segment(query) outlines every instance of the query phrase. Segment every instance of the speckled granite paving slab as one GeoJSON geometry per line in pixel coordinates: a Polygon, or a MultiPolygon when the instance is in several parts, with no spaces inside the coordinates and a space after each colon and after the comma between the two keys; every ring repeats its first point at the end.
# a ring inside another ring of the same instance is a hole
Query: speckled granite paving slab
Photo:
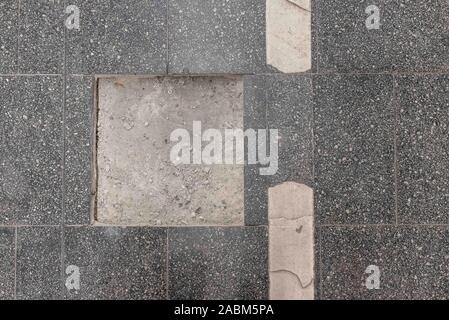
{"type": "Polygon", "coordinates": [[[422,0],[386,0],[376,1],[340,0],[336,1],[316,0],[318,20],[316,25],[318,33],[318,67],[320,72],[355,72],[424,71],[447,71],[448,49],[449,44],[447,35],[448,27],[446,14],[449,4],[444,0],[436,0],[430,5],[428,1],[422,0]]]}
{"type": "Polygon", "coordinates": [[[449,75],[445,75],[398,76],[396,80],[398,123],[398,198],[399,220],[402,223],[431,224],[447,224],[449,221],[447,205],[449,201],[449,184],[448,180],[449,170],[447,165],[449,156],[448,115],[448,109],[449,97],[448,93],[449,81],[449,75]]]}
{"type": "Polygon", "coordinates": [[[300,75],[259,75],[245,77],[244,99],[245,105],[244,128],[265,128],[278,130],[278,169],[274,175],[261,176],[258,169],[261,165],[249,165],[245,167],[245,225],[267,225],[267,195],[268,187],[287,181],[292,181],[313,185],[313,159],[312,114],[313,110],[312,101],[313,94],[312,89],[312,80],[310,76],[300,75]]]}
{"type": "Polygon", "coordinates": [[[118,74],[122,73],[157,74],[165,73],[167,66],[167,22],[166,18],[167,6],[167,0],[143,0],[113,1],[102,0],[98,1],[82,0],[70,1],[71,5],[77,6],[82,14],[79,30],[74,29],[66,31],[66,46],[67,72],[75,74],[90,74],[94,73],[101,74],[118,74]]]}
{"type": "Polygon", "coordinates": [[[168,0],[168,18],[169,24],[168,28],[169,42],[169,73],[256,73],[265,70],[265,0],[260,0],[243,1],[237,0],[222,1],[218,0],[194,0],[190,1],[178,0],[168,0]]]}
{"type": "Polygon", "coordinates": [[[6,223],[53,225],[59,225],[62,221],[62,177],[63,143],[62,139],[63,125],[63,82],[61,76],[19,76],[17,77],[0,79],[5,95],[2,94],[2,131],[1,174],[2,192],[0,198],[2,210],[6,213],[0,219],[6,223]]]}
{"type": "Polygon", "coordinates": [[[395,115],[393,104],[393,77],[389,75],[322,75],[314,77],[314,100],[315,184],[316,190],[315,195],[316,217],[320,224],[354,224],[395,223],[394,135],[395,115]]]}
{"type": "Polygon", "coordinates": [[[65,288],[65,297],[69,299],[130,299],[134,300],[165,299],[167,295],[166,291],[167,271],[167,230],[162,228],[153,228],[131,227],[126,228],[116,227],[70,227],[65,230],[64,242],[65,246],[63,258],[65,270],[69,270],[70,266],[78,268],[80,279],[80,288],[65,288]]]}
{"type": "Polygon", "coordinates": [[[169,276],[168,299],[268,299],[268,267],[267,263],[268,251],[268,236],[266,227],[241,227],[209,228],[187,228],[169,229],[168,243],[169,249],[169,276]]]}
{"type": "Polygon", "coordinates": [[[18,2],[15,0],[5,0],[0,3],[0,30],[3,30],[0,34],[0,74],[14,73],[17,69],[17,49],[18,27],[18,2]]]}
{"type": "Polygon", "coordinates": [[[321,299],[447,299],[448,271],[447,259],[449,237],[447,227],[405,227],[382,226],[378,227],[321,227],[322,240],[321,293],[321,299]],[[374,286],[375,282],[371,281],[374,269],[379,277],[378,289],[374,286]]]}

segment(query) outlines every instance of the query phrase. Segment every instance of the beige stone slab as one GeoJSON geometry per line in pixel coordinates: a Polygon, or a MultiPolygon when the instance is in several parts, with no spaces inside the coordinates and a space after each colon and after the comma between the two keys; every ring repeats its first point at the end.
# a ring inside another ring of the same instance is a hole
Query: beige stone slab
{"type": "Polygon", "coordinates": [[[100,79],[98,93],[97,158],[97,173],[98,177],[96,218],[98,223],[107,224],[136,225],[243,225],[243,165],[174,164],[170,158],[170,152],[175,142],[171,142],[170,135],[175,129],[187,129],[192,137],[193,121],[201,121],[202,131],[211,128],[218,129],[243,128],[243,85],[241,77],[152,77],[150,78],[130,78],[100,79]]]}
{"type": "Polygon", "coordinates": [[[270,206],[269,215],[270,225],[284,226],[296,225],[296,219],[308,216],[313,216],[313,190],[309,187],[303,184],[299,184],[294,182],[286,182],[269,190],[269,208],[270,206]]]}
{"type": "Polygon", "coordinates": [[[289,73],[304,72],[310,70],[312,65],[311,58],[311,7],[310,0],[266,0],[266,35],[267,57],[267,63],[282,72],[289,73]]]}
{"type": "Polygon", "coordinates": [[[291,182],[287,182],[269,189],[269,261],[270,283],[270,299],[288,299],[309,300],[314,298],[314,237],[313,202],[313,190],[307,186],[291,182]]]}

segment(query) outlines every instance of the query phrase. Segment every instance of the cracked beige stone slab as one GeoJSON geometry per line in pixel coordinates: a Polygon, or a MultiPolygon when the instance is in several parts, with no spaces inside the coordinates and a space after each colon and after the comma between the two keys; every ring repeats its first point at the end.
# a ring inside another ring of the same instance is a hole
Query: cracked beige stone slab
{"type": "Polygon", "coordinates": [[[287,73],[291,73],[304,72],[310,70],[312,65],[311,58],[311,5],[310,0],[266,0],[266,38],[267,64],[272,66],[282,72],[287,73]]]}
{"type": "Polygon", "coordinates": [[[193,121],[201,121],[202,131],[211,128],[220,130],[243,127],[243,80],[239,77],[151,77],[149,78],[120,78],[100,79],[98,86],[97,165],[97,196],[96,217],[97,223],[119,225],[243,225],[243,165],[230,165],[174,164],[170,159],[170,150],[177,143],[171,141],[170,136],[174,129],[186,129],[192,138],[193,121]]]}
{"type": "Polygon", "coordinates": [[[313,190],[305,185],[292,182],[287,182],[269,189],[269,262],[270,284],[270,299],[277,300],[312,300],[314,296],[314,233],[313,210],[313,190]]]}
{"type": "Polygon", "coordinates": [[[309,0],[287,0],[290,1],[290,2],[295,4],[299,7],[305,10],[310,11],[311,11],[311,1],[309,0]]]}

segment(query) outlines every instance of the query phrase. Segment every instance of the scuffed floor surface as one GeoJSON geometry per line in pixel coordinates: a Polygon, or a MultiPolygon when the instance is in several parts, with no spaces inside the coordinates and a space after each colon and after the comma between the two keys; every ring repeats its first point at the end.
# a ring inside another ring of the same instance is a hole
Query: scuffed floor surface
{"type": "MultiPolygon", "coordinates": [[[[313,195],[314,264],[285,260],[305,288],[311,281],[313,268],[314,299],[449,299],[449,151],[449,45],[448,0],[393,0],[364,1],[360,0],[174,0],[74,0],[69,2],[80,10],[80,28],[66,28],[66,1],[46,0],[0,0],[0,299],[269,299],[270,287],[268,189],[289,182],[306,186],[313,195]],[[214,127],[241,126],[245,129],[279,129],[279,168],[274,176],[260,176],[258,164],[223,168],[202,166],[175,169],[157,155],[167,149],[163,135],[176,126],[192,129],[193,115],[214,127]],[[94,148],[95,102],[100,102],[100,121],[112,119],[106,126],[100,123],[98,194],[96,187],[94,148]],[[289,55],[302,54],[294,60],[283,61],[275,41],[282,42],[289,55]],[[99,212],[95,222],[93,197],[98,195],[99,212]],[[111,125],[120,131],[105,135],[111,125]],[[178,90],[192,101],[179,99],[178,90]],[[167,102],[166,111],[157,104],[161,101],[167,102]],[[208,112],[198,112],[195,101],[208,112]],[[203,89],[193,85],[196,76],[203,89]],[[285,19],[275,18],[287,10],[285,19]]],[[[309,209],[306,224],[287,227],[298,239],[292,244],[280,235],[281,257],[311,232],[309,209]]],[[[278,271],[281,285],[288,285],[297,277],[278,271]]],[[[291,292],[297,296],[298,281],[291,292]]],[[[287,265],[273,265],[275,271],[287,265]]]]}

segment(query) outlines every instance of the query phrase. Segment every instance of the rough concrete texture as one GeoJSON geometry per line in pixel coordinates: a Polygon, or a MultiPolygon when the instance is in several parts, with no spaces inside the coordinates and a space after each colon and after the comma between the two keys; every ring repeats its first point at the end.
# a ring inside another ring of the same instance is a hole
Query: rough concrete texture
{"type": "Polygon", "coordinates": [[[280,299],[295,300],[312,300],[314,296],[314,254],[313,199],[313,190],[305,185],[292,182],[287,182],[269,189],[269,256],[270,286],[270,299],[276,300],[280,299]]]}
{"type": "Polygon", "coordinates": [[[225,128],[243,128],[243,86],[241,78],[225,77],[155,77],[142,79],[134,78],[99,79],[99,106],[97,136],[97,161],[98,169],[97,206],[97,222],[111,224],[188,225],[243,225],[243,165],[174,165],[170,160],[170,151],[175,142],[170,142],[170,135],[173,130],[180,128],[188,129],[192,137],[192,121],[201,121],[202,129],[215,128],[223,132],[225,128]]]}
{"type": "Polygon", "coordinates": [[[272,66],[282,72],[287,73],[303,72],[311,69],[311,9],[310,0],[266,0],[266,34],[267,64],[272,66]]]}

